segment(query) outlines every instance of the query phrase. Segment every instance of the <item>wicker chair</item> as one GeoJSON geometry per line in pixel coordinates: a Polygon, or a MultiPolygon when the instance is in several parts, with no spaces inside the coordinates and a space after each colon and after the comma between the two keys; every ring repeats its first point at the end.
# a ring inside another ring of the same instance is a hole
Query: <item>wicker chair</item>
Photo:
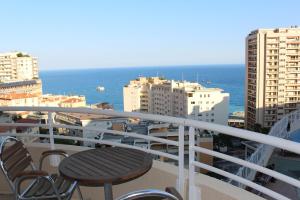
{"type": "Polygon", "coordinates": [[[51,150],[43,152],[40,159],[40,164],[39,169],[36,168],[28,151],[22,142],[12,137],[6,137],[3,141],[0,146],[0,166],[12,190],[15,195],[17,200],[50,199],[67,200],[71,199],[73,193],[76,188],[78,192],[81,200],[82,200],[82,196],[79,188],[76,182],[72,182],[64,179],[56,174],[49,175],[46,171],[42,171],[42,165],[45,158],[51,155],[59,155],[65,157],[69,156],[62,150],[51,150]],[[26,184],[25,190],[24,188],[25,182],[26,184]]]}

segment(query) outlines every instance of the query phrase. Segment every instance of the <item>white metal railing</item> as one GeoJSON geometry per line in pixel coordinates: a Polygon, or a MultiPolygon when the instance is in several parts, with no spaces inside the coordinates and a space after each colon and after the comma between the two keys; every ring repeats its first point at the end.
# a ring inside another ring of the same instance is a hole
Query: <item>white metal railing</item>
{"type": "MultiPolygon", "coordinates": [[[[300,118],[300,110],[296,110],[296,111],[290,113],[286,115],[273,126],[268,134],[270,136],[272,136],[285,139],[290,137],[290,133],[300,128],[299,124],[300,118]]],[[[266,166],[275,148],[276,147],[264,144],[262,144],[258,146],[258,147],[252,155],[246,160],[250,162],[257,164],[261,166],[266,166]]],[[[244,166],[240,168],[239,169],[236,175],[245,178],[249,180],[254,180],[256,174],[256,170],[251,169],[244,166]]],[[[245,185],[239,183],[237,184],[244,189],[245,185]]],[[[231,179],[229,182],[235,184],[234,180],[231,179]]]]}
{"type": "MultiPolygon", "coordinates": [[[[49,135],[41,134],[11,134],[13,133],[5,134],[1,134],[1,136],[35,137],[49,138],[50,146],[51,149],[55,149],[54,139],[60,139],[75,140],[84,142],[88,142],[122,147],[135,149],[174,160],[178,162],[178,169],[177,188],[182,195],[184,192],[184,184],[185,180],[184,173],[184,126],[179,124],[178,132],[178,142],[173,140],[169,140],[161,138],[129,132],[125,132],[105,129],[89,127],[85,127],[69,125],[59,124],[54,124],[53,113],[57,112],[78,113],[94,114],[114,116],[120,116],[127,117],[124,113],[117,112],[113,111],[99,110],[87,108],[69,108],[47,107],[0,107],[0,111],[29,111],[48,112],[48,124],[15,123],[0,123],[0,126],[19,127],[40,127],[49,129],[49,135]],[[100,140],[78,137],[70,136],[54,135],[53,128],[58,128],[75,129],[89,131],[96,131],[100,133],[109,133],[113,134],[133,137],[166,144],[176,146],[178,147],[178,155],[174,155],[169,153],[163,152],[157,150],[147,149],[140,147],[110,141],[106,140],[100,140]]],[[[58,157],[53,156],[51,161],[53,165],[58,165],[58,157]]],[[[159,121],[156,116],[148,116],[147,120],[159,121]]],[[[129,118],[130,117],[145,119],[143,117],[130,114],[129,118]]]]}
{"type": "MultiPolygon", "coordinates": [[[[300,181],[285,175],[266,168],[260,163],[255,163],[239,159],[234,157],[210,150],[201,147],[195,146],[195,129],[209,130],[265,144],[267,146],[262,148],[270,147],[270,146],[279,148],[299,154],[300,154],[300,144],[276,137],[249,131],[216,124],[181,118],[138,113],[118,112],[110,110],[104,110],[85,108],[30,107],[0,107],[0,111],[31,111],[48,112],[49,119],[48,124],[12,123],[0,123],[0,126],[12,126],[16,127],[21,126],[49,128],[49,135],[39,134],[31,134],[21,135],[9,133],[0,135],[5,136],[5,135],[16,136],[33,136],[45,138],[50,138],[51,148],[55,148],[54,141],[55,138],[83,141],[137,149],[142,151],[172,159],[178,161],[178,176],[177,187],[180,193],[184,195],[184,183],[186,178],[184,174],[184,128],[189,126],[189,199],[200,199],[201,191],[195,184],[195,179],[196,167],[202,168],[214,172],[245,185],[253,188],[265,194],[277,199],[288,199],[282,195],[254,183],[242,176],[231,174],[206,164],[195,161],[195,153],[197,152],[220,158],[240,165],[246,168],[261,172],[281,180],[294,186],[300,188],[300,181]],[[134,118],[139,118],[145,120],[149,120],[175,124],[179,125],[179,132],[178,141],[179,142],[135,133],[85,127],[57,124],[53,123],[52,113],[56,112],[79,113],[105,115],[134,118]],[[104,140],[99,140],[79,137],[56,135],[53,134],[53,127],[62,128],[86,130],[104,132],[123,135],[173,145],[178,147],[178,155],[176,155],[151,149],[147,149],[135,146],[104,140]]],[[[271,129],[280,130],[285,124],[275,126],[271,129]]],[[[266,149],[260,152],[265,153],[266,149]]],[[[261,153],[256,156],[261,156],[261,153]]]]}

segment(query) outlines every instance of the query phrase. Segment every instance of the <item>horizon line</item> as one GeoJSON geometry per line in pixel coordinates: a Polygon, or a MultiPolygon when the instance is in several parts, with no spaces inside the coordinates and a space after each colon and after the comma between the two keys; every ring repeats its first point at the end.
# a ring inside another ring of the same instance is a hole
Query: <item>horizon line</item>
{"type": "Polygon", "coordinates": [[[39,68],[39,71],[58,71],[77,70],[81,70],[86,69],[84,70],[107,69],[120,69],[139,68],[157,68],[161,67],[165,68],[172,67],[207,67],[212,66],[210,67],[227,66],[233,66],[231,67],[243,66],[246,64],[244,63],[238,63],[240,64],[234,63],[236,64],[196,64],[178,65],[155,65],[151,66],[147,65],[141,66],[136,65],[130,66],[113,66],[107,67],[109,66],[97,67],[90,67],[86,68],[82,67],[78,68],[53,68],[55,69],[47,68],[45,69],[39,68]]]}

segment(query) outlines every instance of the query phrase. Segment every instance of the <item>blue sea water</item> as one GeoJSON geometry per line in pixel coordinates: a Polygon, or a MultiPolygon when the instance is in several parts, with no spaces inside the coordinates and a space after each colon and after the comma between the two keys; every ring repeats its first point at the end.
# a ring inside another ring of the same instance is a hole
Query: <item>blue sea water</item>
{"type": "Polygon", "coordinates": [[[244,111],[244,82],[245,70],[244,65],[210,65],[206,66],[158,67],[144,67],[122,68],[87,69],[47,71],[41,71],[40,76],[43,82],[43,93],[62,94],[67,94],[86,95],[87,103],[92,104],[100,102],[108,102],[112,104],[115,110],[122,111],[123,109],[123,86],[129,83],[129,81],[140,76],[162,76],[168,79],[193,81],[194,82],[198,80],[199,83],[207,87],[217,87],[222,89],[226,92],[230,93],[230,112],[239,111],[244,111]],[[97,92],[96,87],[100,85],[105,86],[105,92],[97,92]]]}

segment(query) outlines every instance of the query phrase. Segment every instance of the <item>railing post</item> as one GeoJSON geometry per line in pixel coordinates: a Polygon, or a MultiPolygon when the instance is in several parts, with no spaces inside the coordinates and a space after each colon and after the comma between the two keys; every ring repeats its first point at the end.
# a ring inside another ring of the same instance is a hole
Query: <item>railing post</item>
{"type": "Polygon", "coordinates": [[[184,169],[184,127],[185,126],[181,125],[179,127],[178,137],[179,143],[179,148],[178,146],[179,152],[178,169],[178,173],[177,188],[181,195],[184,195],[184,184],[185,180],[184,169]]]}
{"type": "MultiPolygon", "coordinates": [[[[148,147],[146,148],[151,149],[151,143],[149,139],[148,142],[148,147]]],[[[150,135],[150,131],[148,126],[147,131],[147,135],[149,136],[150,135]]]]}
{"type": "MultiPolygon", "coordinates": [[[[50,145],[50,149],[53,150],[55,149],[54,137],[53,128],[53,114],[52,112],[48,112],[48,123],[49,135],[50,145]]],[[[57,167],[60,161],[59,157],[54,155],[50,156],[50,164],[53,166],[57,167]]]]}
{"type": "MultiPolygon", "coordinates": [[[[195,197],[199,195],[196,195],[195,184],[195,167],[193,163],[195,160],[195,149],[194,151],[195,143],[195,131],[194,127],[189,127],[189,187],[188,185],[189,191],[189,198],[187,199],[193,200],[197,198],[195,197]]],[[[200,194],[198,198],[199,199],[201,199],[200,194]]]]}

